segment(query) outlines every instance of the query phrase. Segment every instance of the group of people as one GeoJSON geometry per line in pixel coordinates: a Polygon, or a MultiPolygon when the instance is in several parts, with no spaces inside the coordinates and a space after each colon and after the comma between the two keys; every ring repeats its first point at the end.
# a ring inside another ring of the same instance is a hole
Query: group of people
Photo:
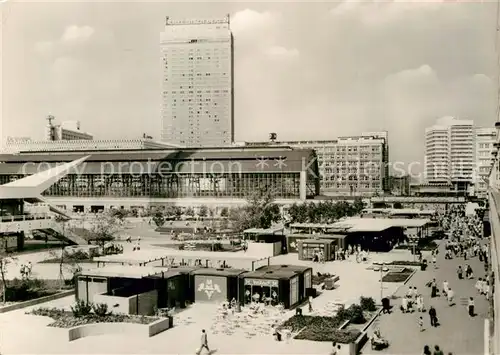
{"type": "Polygon", "coordinates": [[[29,264],[22,264],[20,267],[20,271],[21,279],[26,280],[30,278],[32,274],[32,265],[31,261],[27,263],[29,264]]]}
{"type": "Polygon", "coordinates": [[[416,287],[410,286],[408,291],[405,296],[401,297],[401,309],[403,313],[411,313],[415,311],[420,312],[424,312],[425,310],[423,295],[419,293],[416,287]]]}
{"type": "MultiPolygon", "coordinates": [[[[484,264],[486,273],[489,269],[488,258],[488,245],[481,242],[480,223],[480,219],[476,216],[465,216],[465,206],[454,206],[448,213],[441,217],[441,222],[444,229],[448,231],[448,237],[445,243],[445,260],[449,260],[463,256],[464,261],[477,257],[484,264]]],[[[442,295],[446,298],[447,302],[450,307],[455,305],[455,293],[446,279],[442,283],[442,289],[440,293],[436,279],[434,278],[426,284],[431,288],[431,298],[437,297],[442,295]]],[[[460,265],[457,268],[457,277],[459,281],[474,279],[474,272],[470,264],[466,263],[464,266],[460,265]]],[[[490,291],[488,276],[477,280],[475,287],[478,293],[484,295],[489,295],[490,291]]],[[[430,346],[426,345],[423,350],[423,355],[444,355],[443,351],[437,344],[432,351],[430,346]]],[[[475,308],[474,297],[468,296],[466,305],[468,314],[471,317],[475,316],[475,308]]],[[[437,316],[437,312],[435,308],[431,306],[429,310],[429,314],[431,326],[438,326],[439,322],[437,316]]],[[[425,330],[423,318],[419,316],[418,323],[421,331],[425,330]]],[[[437,252],[432,255],[433,263],[437,268],[437,252]]]]}
{"type": "Polygon", "coordinates": [[[346,248],[339,248],[335,253],[335,259],[338,260],[349,260],[351,256],[355,256],[357,262],[363,262],[368,260],[369,253],[367,250],[363,250],[361,246],[362,245],[355,245],[357,246],[350,245],[346,248]]]}

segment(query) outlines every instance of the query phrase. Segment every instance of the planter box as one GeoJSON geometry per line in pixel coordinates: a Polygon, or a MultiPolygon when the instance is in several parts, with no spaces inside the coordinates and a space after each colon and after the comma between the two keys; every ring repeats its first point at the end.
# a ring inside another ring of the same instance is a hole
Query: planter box
{"type": "Polygon", "coordinates": [[[32,306],[51,301],[69,296],[75,294],[75,290],[66,290],[55,294],[34,299],[9,305],[8,306],[0,307],[0,314],[3,313],[20,309],[32,306]]]}
{"type": "Polygon", "coordinates": [[[73,341],[84,337],[111,334],[129,334],[133,336],[151,337],[164,331],[171,327],[172,317],[160,319],[150,324],[118,323],[98,323],[88,324],[71,328],[68,331],[69,341],[73,341]]]}
{"type": "Polygon", "coordinates": [[[358,355],[361,350],[366,343],[369,339],[369,338],[366,332],[364,332],[360,334],[360,335],[353,343],[349,344],[349,355],[358,355]]]}

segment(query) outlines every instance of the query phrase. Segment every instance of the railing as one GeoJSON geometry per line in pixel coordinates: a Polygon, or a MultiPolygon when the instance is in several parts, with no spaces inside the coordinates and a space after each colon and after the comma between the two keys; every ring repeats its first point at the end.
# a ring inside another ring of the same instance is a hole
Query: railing
{"type": "Polygon", "coordinates": [[[7,216],[1,216],[0,218],[0,222],[14,222],[29,221],[38,220],[51,219],[52,215],[48,213],[38,213],[34,214],[15,215],[7,216]]]}

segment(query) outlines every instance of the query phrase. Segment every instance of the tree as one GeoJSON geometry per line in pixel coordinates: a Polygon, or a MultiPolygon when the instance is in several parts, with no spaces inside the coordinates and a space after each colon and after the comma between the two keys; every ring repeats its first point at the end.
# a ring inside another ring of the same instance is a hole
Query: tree
{"type": "Polygon", "coordinates": [[[353,207],[355,214],[359,214],[362,212],[365,207],[365,205],[362,199],[358,197],[354,199],[353,207]]]}
{"type": "Polygon", "coordinates": [[[101,248],[104,253],[105,244],[114,240],[116,235],[120,228],[119,220],[111,215],[109,214],[103,214],[98,216],[92,224],[91,233],[91,240],[96,242],[101,248]]]}
{"type": "Polygon", "coordinates": [[[234,228],[239,231],[242,231],[249,228],[268,228],[272,226],[272,223],[279,222],[281,219],[280,207],[274,203],[274,197],[272,192],[266,188],[261,188],[250,195],[247,200],[247,204],[243,207],[232,209],[230,212],[230,219],[234,228]]]}
{"type": "Polygon", "coordinates": [[[194,210],[192,209],[194,208],[188,207],[185,212],[186,215],[190,217],[193,217],[195,214],[194,210]]]}
{"type": "Polygon", "coordinates": [[[206,217],[208,214],[208,207],[205,205],[204,205],[200,206],[200,207],[198,215],[201,217],[206,217]]]}
{"type": "Polygon", "coordinates": [[[5,305],[6,301],[6,292],[8,288],[7,280],[6,280],[8,269],[8,265],[11,264],[14,259],[8,253],[4,251],[0,251],[0,277],[2,284],[2,296],[3,294],[2,300],[5,305]]]}
{"type": "Polygon", "coordinates": [[[156,225],[156,226],[160,228],[164,225],[165,221],[164,215],[163,215],[162,211],[158,210],[154,213],[152,220],[156,225]]]}
{"type": "Polygon", "coordinates": [[[307,205],[303,203],[302,204],[298,204],[294,203],[289,209],[288,213],[290,217],[291,223],[304,223],[307,221],[308,217],[307,209],[307,205]]]}
{"type": "Polygon", "coordinates": [[[117,219],[121,221],[123,221],[127,214],[125,210],[123,209],[112,209],[110,212],[110,216],[117,219]]]}
{"type": "Polygon", "coordinates": [[[229,215],[229,209],[227,207],[223,207],[221,210],[220,215],[222,217],[228,217],[229,215]]]}
{"type": "MultiPolygon", "coordinates": [[[[61,242],[61,248],[59,256],[57,251],[50,251],[51,256],[59,259],[59,279],[61,283],[61,288],[65,285],[64,270],[64,266],[66,261],[65,258],[65,248],[67,244],[63,242],[61,242]]],[[[55,222],[61,226],[63,236],[66,232],[66,224],[68,220],[62,216],[58,214],[57,214],[54,219],[55,222]]]]}
{"type": "Polygon", "coordinates": [[[182,209],[178,206],[174,206],[174,214],[176,218],[176,219],[180,219],[182,215],[182,209]]]}

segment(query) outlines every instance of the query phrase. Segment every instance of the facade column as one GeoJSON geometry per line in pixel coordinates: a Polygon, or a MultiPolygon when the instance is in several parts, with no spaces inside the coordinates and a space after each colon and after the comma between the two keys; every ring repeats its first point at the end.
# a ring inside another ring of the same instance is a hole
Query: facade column
{"type": "Polygon", "coordinates": [[[304,201],[306,200],[307,192],[306,194],[307,184],[307,172],[305,171],[301,171],[300,174],[299,195],[300,200],[304,201]]]}

